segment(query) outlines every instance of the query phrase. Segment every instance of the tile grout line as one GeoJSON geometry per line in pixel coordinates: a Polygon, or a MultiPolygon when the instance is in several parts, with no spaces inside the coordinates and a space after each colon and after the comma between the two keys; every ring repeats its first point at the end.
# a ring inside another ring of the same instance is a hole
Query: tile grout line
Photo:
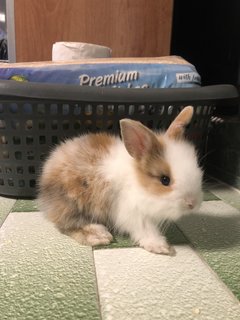
{"type": "MultiPolygon", "coordinates": [[[[193,218],[190,223],[182,224],[178,226],[182,231],[188,240],[189,239],[191,244],[195,251],[202,260],[212,271],[217,277],[220,281],[228,290],[234,297],[239,302],[238,297],[239,293],[239,289],[237,284],[238,282],[237,280],[232,282],[228,280],[232,279],[228,275],[228,268],[225,266],[230,266],[231,271],[231,262],[227,261],[226,255],[228,257],[230,251],[228,249],[224,249],[223,252],[219,252],[213,248],[213,250],[208,247],[204,249],[201,245],[202,241],[204,241],[201,235],[198,241],[197,236],[194,236],[195,233],[191,231],[191,226],[195,228],[199,228],[199,224],[194,224],[193,218]],[[223,269],[218,267],[218,262],[225,261],[223,269]],[[214,254],[217,253],[217,255],[214,254]]],[[[236,208],[228,203],[222,200],[218,202],[219,206],[229,206],[229,210],[234,210],[237,216],[236,208]]],[[[233,259],[238,256],[237,250],[233,255],[233,259]]],[[[207,234],[210,234],[211,229],[209,229],[207,234]]],[[[210,242],[214,241],[210,236],[210,242]]],[[[215,203],[210,205],[215,206],[215,203]]]]}
{"type": "Polygon", "coordinates": [[[240,195],[240,190],[238,188],[234,187],[227,183],[214,177],[210,176],[209,177],[213,180],[214,180],[221,185],[224,186],[229,189],[238,193],[239,193],[239,197],[240,195]]]}
{"type": "MultiPolygon", "coordinates": [[[[100,300],[100,295],[98,281],[96,267],[94,251],[95,251],[93,247],[92,248],[92,256],[93,260],[94,274],[95,282],[96,286],[97,302],[99,308],[99,312],[100,320],[103,320],[102,313],[102,308],[100,300]]],[[[102,250],[104,250],[103,248],[102,250]]]]}
{"type": "Polygon", "coordinates": [[[236,296],[231,290],[219,276],[211,267],[208,263],[206,259],[202,256],[201,252],[193,245],[192,246],[190,245],[193,251],[196,255],[202,262],[205,266],[211,273],[214,277],[215,277],[216,281],[220,283],[224,291],[226,292],[232,297],[233,301],[235,301],[237,305],[240,305],[240,302],[236,296]]]}
{"type": "Polygon", "coordinates": [[[223,280],[222,280],[218,274],[210,265],[207,260],[202,254],[200,250],[192,243],[190,239],[182,230],[180,226],[176,224],[176,226],[188,242],[187,244],[191,249],[198,257],[202,262],[211,272],[215,277],[216,279],[216,281],[220,282],[222,285],[224,290],[228,292],[236,302],[238,304],[240,304],[240,302],[236,296],[223,280]]]}
{"type": "MultiPolygon", "coordinates": [[[[239,210],[239,207],[237,206],[226,198],[225,195],[220,194],[222,195],[220,195],[218,191],[216,191],[212,188],[210,188],[210,192],[211,192],[216,196],[222,201],[232,207],[238,210],[239,210]]],[[[240,196],[239,194],[239,198],[240,200],[240,196]]]]}
{"type": "Polygon", "coordinates": [[[186,239],[188,243],[187,244],[189,247],[210,272],[215,276],[216,280],[216,281],[221,282],[222,285],[224,289],[224,291],[228,291],[233,298],[239,303],[238,299],[237,298],[234,294],[223,281],[218,275],[210,266],[207,261],[198,249],[191,241],[189,237],[183,232],[179,225],[176,224],[177,227],[182,234],[186,239]]]}
{"type": "MultiPolygon", "coordinates": [[[[208,186],[207,189],[221,200],[236,209],[239,210],[239,207],[235,205],[230,201],[226,195],[216,189],[214,184],[213,184],[214,182],[208,186]]],[[[210,176],[208,177],[211,179],[220,186],[221,186],[232,193],[233,195],[234,193],[234,197],[239,197],[240,200],[240,190],[218,179],[210,176]]]]}
{"type": "Polygon", "coordinates": [[[211,267],[201,253],[195,246],[190,243],[189,246],[192,250],[194,253],[198,258],[204,265],[209,271],[213,276],[218,283],[221,284],[222,287],[225,292],[229,294],[230,298],[231,296],[234,302],[238,305],[240,305],[240,301],[238,299],[230,289],[223,281],[219,276],[211,267]]]}
{"type": "MultiPolygon", "coordinates": [[[[12,199],[15,200],[14,201],[10,207],[6,212],[6,214],[5,214],[3,219],[0,220],[0,228],[2,227],[10,213],[17,201],[17,199],[12,199]]],[[[9,200],[13,200],[11,199],[9,199],[9,200]]],[[[5,198],[7,199],[9,198],[5,198]]]]}

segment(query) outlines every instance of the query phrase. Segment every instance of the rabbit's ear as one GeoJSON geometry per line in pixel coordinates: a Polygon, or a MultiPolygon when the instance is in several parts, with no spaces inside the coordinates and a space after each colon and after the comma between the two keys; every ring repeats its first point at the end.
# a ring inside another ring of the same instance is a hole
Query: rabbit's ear
{"type": "Polygon", "coordinates": [[[171,124],[166,132],[167,135],[171,138],[177,139],[183,137],[185,129],[185,128],[190,122],[192,118],[194,109],[193,108],[192,106],[188,106],[184,108],[174,120],[171,124]]]}
{"type": "Polygon", "coordinates": [[[147,156],[152,153],[157,153],[155,152],[161,153],[162,146],[153,132],[149,129],[140,123],[140,122],[128,119],[121,119],[120,122],[121,133],[123,141],[128,152],[134,159],[141,160],[145,156],[147,156]]]}

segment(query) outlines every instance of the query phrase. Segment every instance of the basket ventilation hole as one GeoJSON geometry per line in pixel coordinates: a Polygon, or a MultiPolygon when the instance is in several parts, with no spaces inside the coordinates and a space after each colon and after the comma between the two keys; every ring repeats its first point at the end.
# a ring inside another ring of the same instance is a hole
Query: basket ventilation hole
{"type": "Polygon", "coordinates": [[[9,159],[9,152],[7,151],[3,151],[2,156],[3,154],[3,159],[9,159]]]}
{"type": "Polygon", "coordinates": [[[23,112],[26,114],[32,114],[32,105],[30,104],[24,104],[23,107],[23,112]]]}
{"type": "Polygon", "coordinates": [[[203,110],[203,114],[206,115],[208,110],[208,106],[204,106],[203,110]]]}
{"type": "Polygon", "coordinates": [[[199,115],[200,115],[202,110],[202,106],[198,106],[196,110],[196,114],[199,115]]]}
{"type": "Polygon", "coordinates": [[[23,174],[23,171],[24,173],[23,167],[17,167],[17,174],[23,174]]]}
{"type": "Polygon", "coordinates": [[[23,180],[19,180],[18,182],[18,186],[21,188],[25,187],[25,181],[23,180]]]}
{"type": "Polygon", "coordinates": [[[16,151],[15,154],[15,159],[18,160],[22,160],[22,152],[20,151],[16,151]]]}
{"type": "Polygon", "coordinates": [[[144,114],[145,112],[145,106],[143,105],[139,105],[138,108],[138,113],[140,114],[144,114]]]}
{"type": "Polygon", "coordinates": [[[79,105],[75,105],[74,108],[73,112],[75,116],[76,115],[80,115],[81,111],[81,107],[79,105]]]}
{"type": "Polygon", "coordinates": [[[6,122],[4,120],[0,119],[0,129],[5,129],[6,127],[6,122]]]}
{"type": "Polygon", "coordinates": [[[7,174],[12,173],[12,168],[11,167],[7,167],[6,166],[5,171],[7,174]]]}
{"type": "Polygon", "coordinates": [[[36,181],[33,179],[32,179],[29,181],[29,185],[31,188],[35,188],[36,184],[36,181]]]}
{"type": "Polygon", "coordinates": [[[31,130],[33,127],[33,121],[31,120],[27,120],[25,124],[25,129],[27,130],[31,130]]]}
{"type": "Polygon", "coordinates": [[[29,166],[28,169],[29,173],[31,174],[35,174],[35,167],[33,166],[29,166]]]}
{"type": "Polygon", "coordinates": [[[0,144],[8,144],[8,142],[6,136],[2,135],[0,137],[0,144]]]}
{"type": "Polygon", "coordinates": [[[13,113],[17,113],[19,108],[17,104],[15,103],[11,103],[9,107],[10,107],[10,112],[13,113]]]}
{"type": "Polygon", "coordinates": [[[165,106],[160,106],[158,109],[158,114],[160,115],[164,114],[165,108],[165,106]]]}
{"type": "Polygon", "coordinates": [[[171,115],[173,111],[173,106],[169,106],[168,109],[168,115],[171,115]]]}
{"type": "Polygon", "coordinates": [[[63,130],[69,130],[70,124],[68,120],[64,120],[62,124],[63,130]]]}
{"type": "Polygon", "coordinates": [[[58,128],[58,121],[57,120],[53,120],[51,126],[53,130],[57,130],[58,128]]]}
{"type": "Polygon", "coordinates": [[[8,185],[12,187],[13,185],[14,187],[14,183],[13,179],[8,179],[8,185]]]}
{"type": "Polygon", "coordinates": [[[46,110],[46,106],[43,104],[38,104],[37,109],[38,114],[45,114],[46,110]]]}
{"type": "MultiPolygon", "coordinates": [[[[108,105],[107,108],[108,116],[113,116],[114,112],[114,105],[108,105]]],[[[134,107],[132,104],[130,107],[129,105],[129,109],[131,107],[133,110],[134,113],[134,107]]]]}
{"type": "Polygon", "coordinates": [[[91,116],[92,114],[92,105],[86,105],[85,108],[85,115],[87,116],[91,116]]]}
{"type": "Polygon", "coordinates": [[[156,113],[156,109],[155,106],[150,105],[148,110],[148,114],[150,115],[154,115],[156,113]]]}
{"type": "Polygon", "coordinates": [[[27,154],[27,159],[30,160],[34,160],[34,156],[33,151],[28,151],[27,154]]]}
{"type": "Polygon", "coordinates": [[[46,154],[45,153],[41,153],[40,156],[40,160],[44,161],[46,157],[46,154]]]}
{"type": "Polygon", "coordinates": [[[44,136],[39,136],[39,144],[46,144],[46,137],[44,136]]]}
{"type": "Polygon", "coordinates": [[[46,126],[44,121],[39,121],[39,125],[38,126],[40,130],[45,129],[46,126]]]}
{"type": "Polygon", "coordinates": [[[124,114],[125,112],[125,105],[118,105],[118,115],[120,115],[120,116],[124,114]]]}
{"type": "Polygon", "coordinates": [[[51,138],[53,144],[57,144],[58,142],[58,137],[56,136],[52,136],[52,140],[51,138]]]}
{"type": "Polygon", "coordinates": [[[62,107],[62,114],[65,115],[69,114],[69,105],[67,104],[63,104],[62,107]]]}
{"type": "Polygon", "coordinates": [[[32,145],[34,143],[34,139],[33,136],[27,136],[26,139],[26,144],[28,145],[32,145]]]}
{"type": "Polygon", "coordinates": [[[134,115],[135,111],[135,105],[129,105],[128,109],[129,111],[129,115],[134,115]]]}
{"type": "Polygon", "coordinates": [[[50,107],[50,112],[52,115],[56,115],[58,112],[58,105],[56,104],[51,104],[50,107]]]}
{"type": "Polygon", "coordinates": [[[75,121],[74,126],[75,131],[76,130],[80,129],[81,125],[81,124],[80,120],[76,120],[78,121],[75,121]]]}
{"type": "Polygon", "coordinates": [[[14,136],[13,139],[13,144],[17,145],[21,144],[21,140],[20,137],[16,136],[14,136]]]}
{"type": "Polygon", "coordinates": [[[18,120],[11,120],[11,127],[14,129],[19,129],[20,127],[20,121],[18,120]]]}

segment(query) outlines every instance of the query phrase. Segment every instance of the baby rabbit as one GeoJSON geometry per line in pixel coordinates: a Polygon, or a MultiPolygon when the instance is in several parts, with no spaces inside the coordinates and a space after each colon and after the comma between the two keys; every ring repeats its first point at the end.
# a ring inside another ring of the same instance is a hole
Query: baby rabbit
{"type": "Polygon", "coordinates": [[[193,145],[184,139],[184,128],[191,120],[194,108],[189,106],[184,108],[171,124],[167,131],[162,133],[155,133],[139,122],[124,118],[120,123],[122,140],[118,137],[106,133],[88,134],[67,140],[58,146],[50,155],[43,167],[42,174],[39,181],[39,191],[38,200],[40,209],[45,212],[49,220],[53,222],[61,232],[73,238],[83,245],[107,245],[114,239],[108,229],[129,235],[134,242],[148,251],[160,254],[173,254],[174,249],[170,247],[157,226],[164,221],[176,219],[199,208],[202,200],[202,171],[198,166],[196,153],[193,145]]]}

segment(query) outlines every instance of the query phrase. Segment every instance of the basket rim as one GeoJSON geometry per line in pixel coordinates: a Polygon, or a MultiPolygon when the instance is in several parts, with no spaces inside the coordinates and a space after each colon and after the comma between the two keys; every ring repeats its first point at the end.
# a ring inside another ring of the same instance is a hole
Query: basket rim
{"type": "Polygon", "coordinates": [[[209,86],[185,88],[146,88],[148,89],[124,88],[94,87],[86,86],[82,87],[78,85],[67,84],[63,84],[19,82],[11,80],[0,80],[0,100],[10,100],[14,98],[19,100],[30,99],[53,100],[60,100],[69,102],[74,101],[106,103],[175,103],[181,104],[182,103],[212,103],[217,104],[223,102],[231,104],[236,104],[239,100],[239,94],[237,88],[230,84],[211,85],[209,86]]]}

